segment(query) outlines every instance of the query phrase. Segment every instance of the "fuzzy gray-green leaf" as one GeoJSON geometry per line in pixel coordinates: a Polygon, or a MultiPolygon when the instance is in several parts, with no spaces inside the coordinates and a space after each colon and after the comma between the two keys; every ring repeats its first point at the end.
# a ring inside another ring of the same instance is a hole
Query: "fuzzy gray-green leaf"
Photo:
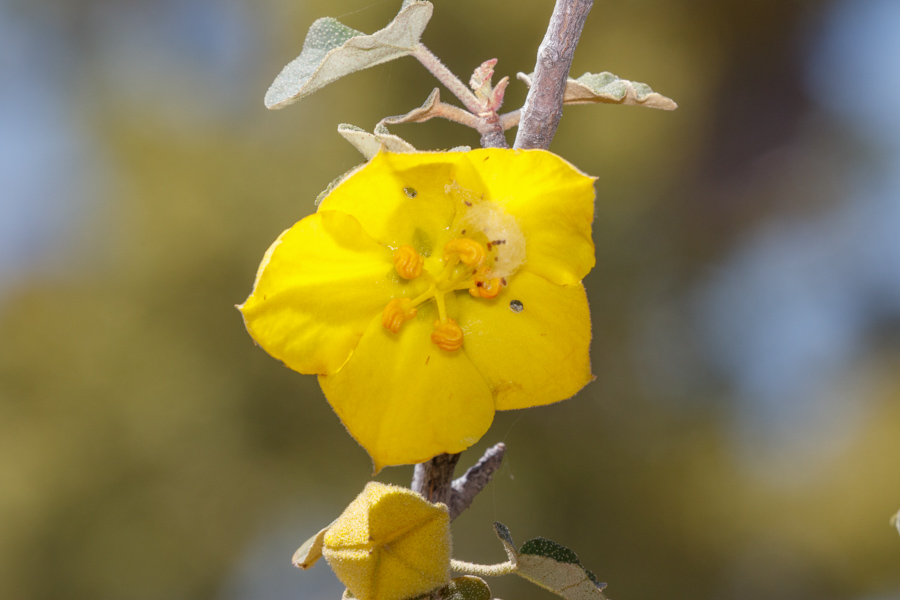
{"type": "Polygon", "coordinates": [[[406,123],[422,123],[434,117],[433,112],[436,106],[440,104],[440,90],[436,87],[426,100],[423,105],[403,115],[388,117],[384,118],[381,123],[390,125],[406,123]]]}
{"type": "Polygon", "coordinates": [[[307,540],[294,554],[292,560],[292,564],[297,567],[305,570],[312,566],[321,558],[324,539],[325,534],[331,526],[331,524],[324,528],[315,535],[307,540]]]}
{"type": "Polygon", "coordinates": [[[496,534],[500,539],[508,556],[510,562],[515,565],[518,559],[518,551],[511,536],[509,529],[503,524],[499,522],[494,522],[494,529],[496,534]]]}
{"type": "MultiPolygon", "coordinates": [[[[641,106],[666,110],[673,110],[677,108],[677,104],[672,100],[655,92],[647,84],[621,79],[608,71],[595,74],[586,73],[577,79],[568,78],[564,94],[563,105],[608,103],[641,106]]],[[[516,76],[530,88],[533,76],[520,73],[516,76]]]]}
{"type": "Polygon", "coordinates": [[[577,556],[573,551],[559,544],[543,538],[536,538],[526,542],[517,550],[508,529],[500,523],[495,523],[494,528],[515,568],[514,572],[529,581],[568,600],[607,600],[602,591],[605,587],[591,572],[584,568],[577,556]]]}
{"type": "Polygon", "coordinates": [[[312,93],[345,75],[410,54],[419,42],[420,37],[432,15],[433,7],[429,2],[416,1],[406,4],[388,26],[370,35],[352,29],[329,17],[316,20],[308,32],[301,54],[284,68],[270,87],[265,97],[265,107],[272,109],[282,108],[312,93]]]}
{"type": "Polygon", "coordinates": [[[374,133],[369,133],[358,127],[347,124],[338,125],[338,133],[362,153],[366,160],[371,160],[381,149],[397,153],[406,153],[417,152],[416,148],[398,136],[390,133],[383,124],[379,123],[375,128],[374,133]]]}

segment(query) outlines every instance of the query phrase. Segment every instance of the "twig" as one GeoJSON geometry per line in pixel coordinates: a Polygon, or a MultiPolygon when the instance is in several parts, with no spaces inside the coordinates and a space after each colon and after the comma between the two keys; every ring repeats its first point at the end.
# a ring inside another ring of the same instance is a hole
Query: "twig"
{"type": "Polygon", "coordinates": [[[521,111],[522,110],[518,109],[499,116],[500,120],[501,127],[505,130],[518,126],[521,116],[521,111]]]}
{"type": "Polygon", "coordinates": [[[467,470],[465,474],[452,482],[452,493],[449,499],[449,508],[451,521],[458,515],[471,505],[476,495],[491,481],[494,474],[500,466],[506,450],[505,444],[501,442],[488,449],[479,461],[467,470]]]}
{"type": "Polygon", "coordinates": [[[452,490],[453,475],[456,464],[460,458],[460,454],[441,454],[428,461],[415,465],[411,489],[421,494],[424,498],[433,503],[442,502],[449,505],[449,501],[452,490]]]}
{"type": "Polygon", "coordinates": [[[555,133],[562,113],[563,96],[573,56],[593,0],[557,0],[546,34],[539,48],[532,85],[522,109],[521,118],[514,147],[526,149],[538,148],[548,149],[555,133]]]}
{"type": "Polygon", "coordinates": [[[469,111],[475,114],[482,110],[481,104],[476,97],[474,93],[443,64],[438,57],[422,44],[418,43],[410,55],[418,60],[452,93],[458,98],[469,111]]]}
{"type": "Polygon", "coordinates": [[[454,480],[453,473],[460,456],[459,454],[443,454],[423,463],[415,465],[411,488],[431,502],[442,502],[448,505],[451,520],[455,519],[458,515],[471,505],[475,497],[491,480],[501,463],[507,447],[501,442],[488,449],[478,462],[467,470],[465,474],[454,480]]]}
{"type": "Polygon", "coordinates": [[[516,565],[509,561],[502,563],[490,565],[485,565],[457,560],[451,558],[451,569],[456,572],[483,577],[495,577],[514,573],[516,570],[516,565]]]}

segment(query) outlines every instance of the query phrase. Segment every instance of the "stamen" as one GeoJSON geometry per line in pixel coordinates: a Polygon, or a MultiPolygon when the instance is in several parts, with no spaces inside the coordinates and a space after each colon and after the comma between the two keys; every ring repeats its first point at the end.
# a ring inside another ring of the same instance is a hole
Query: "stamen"
{"type": "Polygon", "coordinates": [[[403,323],[415,317],[417,313],[416,309],[409,298],[392,298],[384,309],[382,315],[382,326],[395,334],[398,333],[403,323]]]}
{"type": "Polygon", "coordinates": [[[470,238],[455,238],[444,244],[443,266],[437,276],[423,269],[425,260],[411,245],[401,246],[394,251],[393,258],[395,267],[399,275],[406,279],[424,278],[428,283],[427,289],[414,299],[404,297],[391,299],[382,312],[382,325],[393,333],[398,333],[404,322],[417,316],[417,306],[434,298],[439,318],[434,323],[434,330],[431,336],[432,342],[442,349],[450,352],[458,350],[463,346],[463,332],[454,319],[448,317],[445,295],[458,290],[468,289],[471,295],[477,298],[489,299],[496,298],[506,284],[505,277],[490,277],[497,273],[494,261],[487,264],[489,250],[505,243],[503,239],[492,240],[486,249],[484,244],[470,238]]]}
{"type": "Polygon", "coordinates": [[[446,294],[440,292],[435,293],[435,298],[439,314],[439,318],[441,323],[446,323],[448,320],[445,301],[444,295],[446,294]]]}
{"type": "Polygon", "coordinates": [[[450,352],[458,350],[463,346],[463,332],[454,319],[449,319],[445,322],[435,321],[434,326],[434,330],[431,335],[431,341],[443,350],[450,352]]]}
{"type": "Polygon", "coordinates": [[[410,245],[404,245],[396,249],[393,254],[393,260],[395,268],[400,276],[406,279],[414,279],[420,276],[422,272],[424,262],[424,258],[410,245]]]}
{"type": "Polygon", "coordinates": [[[477,267],[483,263],[486,257],[486,251],[483,245],[472,239],[468,238],[456,238],[448,242],[444,247],[444,260],[449,263],[454,257],[458,257],[464,264],[477,267]]]}

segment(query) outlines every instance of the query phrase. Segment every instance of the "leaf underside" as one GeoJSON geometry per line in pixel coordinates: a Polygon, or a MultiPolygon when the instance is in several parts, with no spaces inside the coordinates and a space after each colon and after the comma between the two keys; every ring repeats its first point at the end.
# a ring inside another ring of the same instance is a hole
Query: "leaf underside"
{"type": "Polygon", "coordinates": [[[266,93],[265,104],[268,109],[283,108],[312,93],[343,76],[410,54],[418,44],[421,36],[433,12],[433,6],[428,2],[414,1],[406,4],[388,26],[370,35],[355,30],[330,17],[319,19],[310,27],[300,55],[284,67],[266,93]]]}
{"type": "MultiPolygon", "coordinates": [[[[602,72],[597,74],[587,73],[576,79],[568,78],[564,94],[563,105],[592,104],[604,103],[640,106],[665,110],[673,110],[677,108],[677,104],[669,98],[655,92],[646,84],[622,79],[609,72],[602,72]]],[[[533,74],[518,73],[517,77],[531,88],[533,74]]]]}

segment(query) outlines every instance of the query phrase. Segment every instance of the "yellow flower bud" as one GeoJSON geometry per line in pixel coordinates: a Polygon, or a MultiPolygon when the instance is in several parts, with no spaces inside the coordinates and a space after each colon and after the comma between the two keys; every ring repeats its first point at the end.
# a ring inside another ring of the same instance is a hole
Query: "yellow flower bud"
{"type": "Polygon", "coordinates": [[[407,488],[371,482],[324,534],[323,555],[339,579],[358,600],[404,600],[422,595],[449,583],[451,543],[448,508],[444,505],[429,503],[418,494],[407,488]]]}

